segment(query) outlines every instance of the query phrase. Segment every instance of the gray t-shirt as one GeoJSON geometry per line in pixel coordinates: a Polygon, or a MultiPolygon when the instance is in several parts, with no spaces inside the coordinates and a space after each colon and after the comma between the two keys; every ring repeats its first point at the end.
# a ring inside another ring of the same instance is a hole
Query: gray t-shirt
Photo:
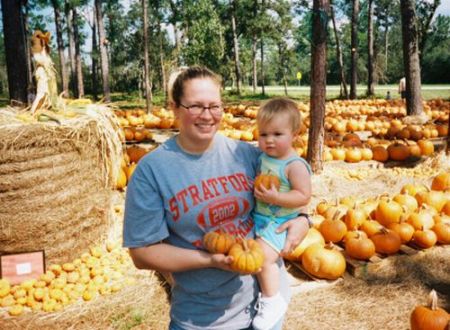
{"type": "MultiPolygon", "coordinates": [[[[235,141],[216,133],[213,146],[201,155],[187,154],[180,149],[174,138],[168,140],[140,161],[127,188],[124,229],[124,247],[141,247],[164,241],[175,246],[190,249],[202,249],[202,238],[206,232],[220,228],[232,234],[253,237],[253,222],[249,215],[254,206],[253,183],[256,172],[259,150],[247,143],[235,141]]],[[[242,276],[236,273],[213,268],[205,268],[194,270],[174,273],[175,285],[172,291],[171,312],[171,320],[184,329],[209,329],[220,330],[241,329],[249,326],[254,313],[253,306],[259,288],[253,276],[242,276]]],[[[284,296],[288,296],[284,287],[284,296]]]]}

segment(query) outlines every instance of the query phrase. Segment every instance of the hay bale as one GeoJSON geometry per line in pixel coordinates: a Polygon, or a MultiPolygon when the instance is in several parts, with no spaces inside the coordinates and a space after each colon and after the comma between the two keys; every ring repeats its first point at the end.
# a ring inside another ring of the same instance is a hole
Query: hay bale
{"type": "Polygon", "coordinates": [[[62,120],[60,124],[56,123],[24,122],[15,118],[15,112],[11,109],[0,110],[0,254],[44,249],[47,263],[56,263],[67,262],[78,256],[91,245],[106,237],[112,216],[111,198],[122,150],[114,114],[106,106],[90,105],[74,118],[62,120]]]}

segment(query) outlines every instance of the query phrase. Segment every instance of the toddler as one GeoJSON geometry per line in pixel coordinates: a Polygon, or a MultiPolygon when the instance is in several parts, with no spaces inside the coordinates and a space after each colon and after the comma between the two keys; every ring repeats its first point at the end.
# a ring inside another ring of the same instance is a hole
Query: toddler
{"type": "Polygon", "coordinates": [[[273,186],[268,189],[261,187],[255,187],[256,206],[253,216],[257,239],[263,248],[265,255],[265,261],[261,271],[257,276],[261,291],[257,306],[258,311],[253,321],[253,326],[255,330],[270,329],[280,321],[287,309],[287,303],[282,297],[279,291],[279,275],[276,263],[285,244],[286,236],[286,231],[280,233],[276,231],[281,224],[293,218],[297,217],[299,209],[309,202],[311,195],[310,167],[304,159],[299,157],[292,145],[294,137],[298,134],[301,120],[299,111],[295,102],[287,98],[275,98],[270,100],[261,107],[257,115],[257,122],[259,133],[258,144],[263,153],[260,157],[260,174],[269,174],[278,176],[280,183],[280,190],[273,186]]]}

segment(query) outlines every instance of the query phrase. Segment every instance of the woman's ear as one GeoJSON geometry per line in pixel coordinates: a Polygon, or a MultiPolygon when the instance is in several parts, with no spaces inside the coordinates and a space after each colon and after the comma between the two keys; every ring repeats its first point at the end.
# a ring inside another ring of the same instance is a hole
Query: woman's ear
{"type": "Polygon", "coordinates": [[[176,118],[178,118],[179,108],[177,106],[175,102],[171,101],[169,101],[169,109],[172,110],[176,118]]]}

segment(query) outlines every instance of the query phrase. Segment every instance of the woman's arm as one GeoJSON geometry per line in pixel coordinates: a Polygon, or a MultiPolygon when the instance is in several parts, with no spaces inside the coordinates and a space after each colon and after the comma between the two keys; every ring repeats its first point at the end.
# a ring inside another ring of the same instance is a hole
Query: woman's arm
{"type": "Polygon", "coordinates": [[[221,269],[231,271],[230,264],[233,258],[222,254],[211,254],[204,251],[186,249],[177,247],[164,243],[158,243],[148,246],[129,249],[130,255],[136,267],[140,269],[149,269],[161,272],[175,272],[191,270],[195,269],[212,267],[221,269]]]}

